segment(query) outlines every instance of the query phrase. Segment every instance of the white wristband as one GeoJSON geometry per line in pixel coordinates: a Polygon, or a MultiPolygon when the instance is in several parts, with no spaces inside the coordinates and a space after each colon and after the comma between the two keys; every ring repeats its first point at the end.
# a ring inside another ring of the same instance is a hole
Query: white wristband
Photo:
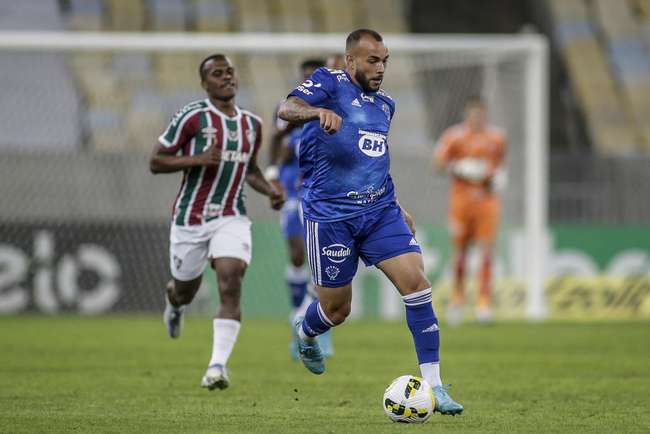
{"type": "Polygon", "coordinates": [[[266,167],[264,174],[265,178],[270,181],[274,181],[278,179],[279,175],[279,171],[278,167],[274,165],[269,165],[271,166],[266,167]]]}

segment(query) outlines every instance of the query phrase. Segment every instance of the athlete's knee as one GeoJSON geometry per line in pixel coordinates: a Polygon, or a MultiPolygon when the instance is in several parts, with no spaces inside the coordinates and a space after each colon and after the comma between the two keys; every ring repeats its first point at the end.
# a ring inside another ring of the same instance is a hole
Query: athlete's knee
{"type": "Polygon", "coordinates": [[[176,305],[186,305],[191,303],[200,286],[201,277],[188,281],[182,281],[174,279],[172,283],[168,285],[168,289],[172,303],[176,305]]]}
{"type": "Polygon", "coordinates": [[[239,320],[241,316],[241,309],[240,305],[241,293],[241,284],[237,282],[237,277],[228,278],[230,277],[225,277],[218,280],[220,298],[219,313],[219,317],[239,320]]]}
{"type": "Polygon", "coordinates": [[[467,253],[469,249],[470,244],[470,240],[465,239],[456,243],[454,254],[456,260],[464,260],[467,255],[467,253]]]}
{"type": "Polygon", "coordinates": [[[328,318],[335,326],[343,323],[350,314],[351,310],[351,304],[350,300],[345,302],[336,303],[330,303],[324,306],[322,306],[325,314],[328,318]]]}
{"type": "Polygon", "coordinates": [[[489,241],[481,241],[477,243],[479,244],[478,245],[482,260],[483,259],[490,259],[492,255],[493,249],[493,243],[489,241]]]}
{"type": "Polygon", "coordinates": [[[241,289],[242,277],[239,273],[233,272],[228,272],[226,273],[222,273],[218,275],[218,283],[219,291],[223,299],[225,297],[231,298],[234,297],[239,297],[241,289]]]}
{"type": "Polygon", "coordinates": [[[304,243],[302,238],[293,238],[289,240],[290,258],[292,265],[298,267],[302,267],[305,262],[305,254],[304,243]]]}
{"type": "Polygon", "coordinates": [[[420,288],[417,290],[421,290],[431,288],[432,286],[431,282],[425,277],[423,276],[418,283],[417,287],[420,288]]]}
{"type": "Polygon", "coordinates": [[[305,261],[304,255],[304,251],[296,252],[292,250],[290,254],[290,259],[293,266],[297,267],[301,267],[304,265],[305,261]]]}
{"type": "Polygon", "coordinates": [[[216,259],[212,262],[212,266],[216,273],[220,289],[222,288],[227,289],[236,288],[240,286],[247,266],[243,260],[229,258],[223,259],[216,259]]]}
{"type": "Polygon", "coordinates": [[[403,294],[414,293],[426,289],[431,288],[431,283],[427,278],[423,270],[417,269],[402,275],[399,281],[398,287],[403,294]]]}

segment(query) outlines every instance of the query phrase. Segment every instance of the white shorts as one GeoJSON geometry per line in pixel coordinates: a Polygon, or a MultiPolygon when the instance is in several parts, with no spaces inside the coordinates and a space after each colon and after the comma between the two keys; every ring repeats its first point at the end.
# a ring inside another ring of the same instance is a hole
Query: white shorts
{"type": "Polygon", "coordinates": [[[214,219],[202,225],[192,226],[180,226],[172,224],[170,232],[170,268],[172,276],[176,279],[182,281],[187,281],[195,279],[203,273],[208,259],[227,257],[241,259],[248,265],[251,260],[252,251],[251,230],[251,222],[246,216],[230,216],[214,219]]]}

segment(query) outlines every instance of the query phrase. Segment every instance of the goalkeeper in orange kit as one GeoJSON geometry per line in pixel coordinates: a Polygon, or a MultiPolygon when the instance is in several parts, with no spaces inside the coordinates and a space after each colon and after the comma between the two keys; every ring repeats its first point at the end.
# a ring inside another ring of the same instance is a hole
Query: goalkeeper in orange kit
{"type": "Polygon", "coordinates": [[[447,129],[442,135],[434,152],[434,163],[436,167],[446,169],[451,176],[449,211],[449,227],[454,249],[453,262],[454,286],[447,317],[449,323],[456,324],[462,321],[465,297],[466,258],[468,250],[472,243],[476,244],[480,251],[479,289],[476,310],[476,319],[481,322],[488,322],[492,319],[491,308],[491,288],[494,242],[500,216],[500,203],[497,191],[505,185],[505,172],[501,169],[506,149],[506,137],[502,131],[488,124],[487,119],[487,109],[483,100],[478,97],[471,97],[466,103],[464,113],[464,121],[447,129]]]}

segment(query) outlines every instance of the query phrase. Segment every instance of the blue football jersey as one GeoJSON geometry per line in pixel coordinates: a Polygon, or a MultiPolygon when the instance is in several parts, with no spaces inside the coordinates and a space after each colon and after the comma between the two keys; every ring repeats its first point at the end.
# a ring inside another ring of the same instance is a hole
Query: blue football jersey
{"type": "MultiPolygon", "coordinates": [[[[279,179],[286,191],[287,199],[299,199],[302,181],[300,174],[298,156],[301,137],[301,128],[297,127],[290,131],[283,145],[288,149],[289,159],[282,162],[279,168],[279,179]]],[[[276,124],[278,129],[282,129],[286,128],[287,122],[276,117],[276,124]]]]}
{"type": "Polygon", "coordinates": [[[354,84],[346,71],[318,68],[312,76],[288,95],[301,98],[312,106],[330,109],[342,117],[342,125],[337,133],[329,135],[320,126],[319,119],[304,123],[300,143],[299,162],[303,180],[303,213],[312,221],[329,222],[343,220],[387,206],[395,201],[394,187],[389,172],[390,161],[387,141],[391,120],[395,111],[394,101],[382,90],[375,92],[364,92],[362,88],[354,84]]]}

